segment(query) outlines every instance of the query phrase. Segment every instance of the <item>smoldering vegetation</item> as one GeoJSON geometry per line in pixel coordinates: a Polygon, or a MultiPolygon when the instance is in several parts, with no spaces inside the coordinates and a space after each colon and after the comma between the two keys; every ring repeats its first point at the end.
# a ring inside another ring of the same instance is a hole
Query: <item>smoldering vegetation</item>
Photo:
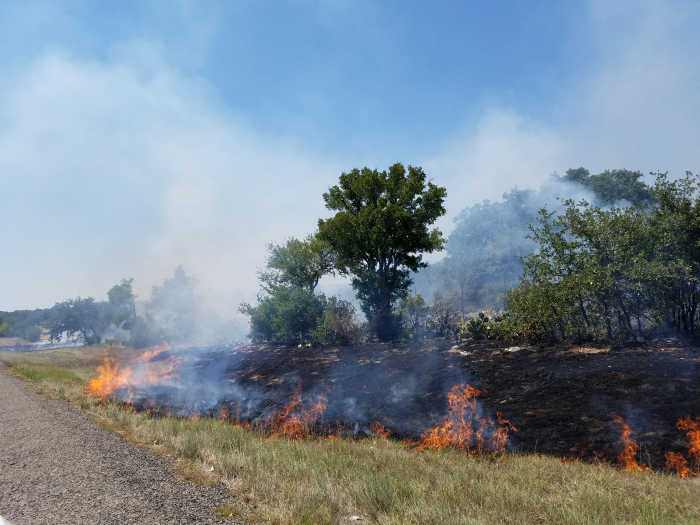
{"type": "Polygon", "coordinates": [[[678,422],[694,412],[698,402],[700,360],[696,342],[677,339],[649,344],[614,348],[603,344],[584,346],[567,343],[546,347],[510,347],[497,341],[468,340],[455,344],[442,338],[402,344],[362,344],[340,347],[317,348],[263,344],[234,347],[197,347],[148,351],[141,359],[112,366],[114,389],[106,396],[131,409],[157,417],[208,418],[296,440],[305,435],[362,439],[371,436],[388,436],[424,447],[453,446],[481,450],[474,433],[481,432],[484,450],[498,449],[515,453],[543,453],[574,462],[604,462],[625,468],[619,457],[628,447],[621,438],[626,427],[637,450],[626,460],[633,467],[669,470],[668,454],[687,455],[690,444],[678,422]],[[452,395],[470,389],[475,393],[454,402],[452,395]],[[282,428],[291,420],[296,420],[297,429],[282,428]]]}
{"type": "Polygon", "coordinates": [[[311,404],[322,400],[324,407],[322,415],[313,423],[321,433],[341,432],[345,436],[373,435],[370,425],[379,422],[398,437],[416,437],[444,417],[447,406],[447,393],[456,385],[474,380],[457,362],[454,356],[430,345],[396,348],[390,345],[358,345],[324,349],[273,345],[195,347],[166,350],[143,363],[127,363],[136,383],[116,389],[114,395],[123,401],[131,403],[140,410],[185,417],[196,415],[223,418],[252,423],[263,423],[270,420],[288,405],[297,392],[301,392],[302,403],[311,404]],[[138,369],[151,366],[155,369],[170,360],[177,360],[178,364],[175,375],[153,384],[136,379],[146,374],[138,369]]]}

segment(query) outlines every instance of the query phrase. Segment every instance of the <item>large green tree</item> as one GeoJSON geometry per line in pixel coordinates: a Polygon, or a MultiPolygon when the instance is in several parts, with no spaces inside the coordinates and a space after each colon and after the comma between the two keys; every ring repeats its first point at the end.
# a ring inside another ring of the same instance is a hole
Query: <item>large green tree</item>
{"type": "Polygon", "coordinates": [[[107,303],[95,301],[92,297],[83,298],[78,297],[74,299],[69,299],[60,303],[56,303],[52,309],[49,321],[50,340],[55,341],[60,340],[64,333],[68,338],[79,335],[86,344],[92,344],[99,343],[106,328],[110,323],[109,309],[107,303]]]}
{"type": "Polygon", "coordinates": [[[412,282],[410,273],[427,266],[422,260],[422,254],[442,249],[445,241],[438,229],[428,227],[446,212],[443,204],[447,190],[427,181],[422,168],[409,166],[408,170],[400,163],[396,163],[386,171],[371,170],[367,168],[353,170],[340,176],[339,184],[330,188],[323,196],[328,209],[337,212],[332,218],[319,220],[317,238],[328,243],[337,256],[336,267],[341,273],[352,275],[352,286],[375,333],[383,341],[394,336],[397,325],[393,311],[396,301],[405,296],[412,282]]]}

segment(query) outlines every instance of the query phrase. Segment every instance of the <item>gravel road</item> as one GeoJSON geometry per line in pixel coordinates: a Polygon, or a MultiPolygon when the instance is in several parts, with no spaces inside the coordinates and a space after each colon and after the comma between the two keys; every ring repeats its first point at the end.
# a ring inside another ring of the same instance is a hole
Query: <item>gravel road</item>
{"type": "Polygon", "coordinates": [[[6,368],[0,364],[0,515],[15,525],[64,524],[197,524],[216,523],[212,508],[232,502],[232,497],[224,485],[203,487],[179,480],[173,469],[174,460],[170,457],[150,455],[147,449],[126,443],[117,434],[104,431],[92,422],[92,417],[60,400],[50,400],[31,391],[23,380],[9,375],[6,368]]]}

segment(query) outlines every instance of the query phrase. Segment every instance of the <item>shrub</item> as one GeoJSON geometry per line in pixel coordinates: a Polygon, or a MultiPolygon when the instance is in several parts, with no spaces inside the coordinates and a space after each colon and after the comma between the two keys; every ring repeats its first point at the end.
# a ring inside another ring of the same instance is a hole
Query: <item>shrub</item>
{"type": "Polygon", "coordinates": [[[41,328],[36,325],[26,325],[21,331],[21,337],[25,340],[31,342],[35,342],[40,340],[41,332],[41,328]]]}
{"type": "Polygon", "coordinates": [[[430,307],[426,305],[424,300],[420,294],[406,297],[399,302],[398,308],[398,312],[401,317],[404,327],[413,337],[425,329],[426,324],[430,311],[430,307]]]}
{"type": "Polygon", "coordinates": [[[257,307],[243,302],[238,311],[250,316],[251,329],[249,336],[252,340],[261,339],[276,343],[297,344],[315,343],[324,345],[345,342],[357,337],[358,329],[353,320],[354,308],[351,303],[336,297],[327,298],[323,293],[317,294],[308,288],[281,285],[272,287],[268,296],[259,295],[257,307]]]}
{"type": "Polygon", "coordinates": [[[522,326],[519,325],[515,317],[508,313],[506,313],[500,316],[496,316],[493,320],[489,334],[491,338],[508,341],[522,340],[527,338],[522,326]]]}
{"type": "Polygon", "coordinates": [[[428,315],[427,327],[432,330],[439,336],[448,336],[458,331],[458,321],[459,315],[454,303],[457,294],[454,292],[445,298],[440,292],[435,292],[433,304],[430,308],[428,315]]]}
{"type": "Polygon", "coordinates": [[[477,317],[469,320],[465,325],[467,333],[475,340],[488,339],[491,331],[491,326],[489,322],[489,318],[482,312],[480,312],[477,317]]]}
{"type": "Polygon", "coordinates": [[[348,301],[343,300],[337,297],[332,297],[327,300],[325,310],[322,316],[317,319],[318,323],[316,328],[312,334],[312,341],[314,344],[329,345],[346,343],[355,341],[360,338],[360,330],[354,319],[355,310],[353,305],[348,301]]]}

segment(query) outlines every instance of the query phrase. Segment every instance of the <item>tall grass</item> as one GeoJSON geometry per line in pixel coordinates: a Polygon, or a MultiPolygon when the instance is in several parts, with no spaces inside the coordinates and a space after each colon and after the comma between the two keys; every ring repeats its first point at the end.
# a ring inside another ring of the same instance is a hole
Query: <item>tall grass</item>
{"type": "Polygon", "coordinates": [[[685,480],[659,473],[621,473],[609,467],[564,464],[556,458],[509,455],[501,458],[471,457],[454,450],[415,452],[393,442],[375,438],[363,442],[314,439],[299,442],[271,439],[259,431],[251,431],[212,419],[155,418],[129,412],[117,403],[99,404],[81,393],[87,374],[79,358],[69,366],[62,355],[61,367],[49,365],[51,360],[39,355],[8,356],[0,351],[0,360],[47,392],[57,394],[100,416],[101,423],[136,443],[153,447],[154,453],[168,453],[180,459],[181,471],[187,479],[206,481],[209,468],[239,496],[237,504],[216,511],[223,518],[274,524],[305,524],[348,523],[349,516],[359,516],[363,522],[387,524],[511,524],[700,523],[700,484],[695,480],[685,480]]]}

